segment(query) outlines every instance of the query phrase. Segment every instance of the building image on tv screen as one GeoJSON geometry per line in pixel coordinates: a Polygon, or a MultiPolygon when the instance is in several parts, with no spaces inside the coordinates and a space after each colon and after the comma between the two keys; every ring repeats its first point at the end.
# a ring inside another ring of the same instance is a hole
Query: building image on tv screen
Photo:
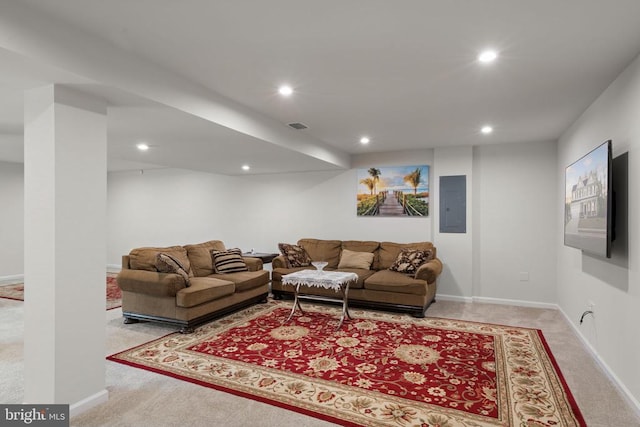
{"type": "Polygon", "coordinates": [[[608,238],[607,233],[608,198],[609,162],[609,144],[603,144],[566,168],[565,227],[565,244],[597,254],[607,255],[608,238]]]}

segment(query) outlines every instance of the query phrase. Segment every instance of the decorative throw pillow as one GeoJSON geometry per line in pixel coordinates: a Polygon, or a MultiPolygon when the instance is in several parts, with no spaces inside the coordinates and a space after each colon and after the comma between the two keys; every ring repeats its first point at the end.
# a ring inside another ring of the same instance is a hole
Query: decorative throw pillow
{"type": "Polygon", "coordinates": [[[189,276],[186,270],[180,261],[175,257],[169,254],[161,252],[157,254],[156,259],[156,268],[159,272],[164,273],[174,273],[178,274],[183,277],[184,280],[187,287],[190,286],[189,276]]]}
{"type": "Polygon", "coordinates": [[[431,259],[432,257],[431,251],[412,249],[402,249],[395,261],[389,268],[389,270],[395,271],[406,274],[415,274],[419,267],[431,259]]]}
{"type": "Polygon", "coordinates": [[[359,252],[343,249],[341,255],[338,267],[340,269],[344,268],[363,269],[370,269],[374,258],[374,254],[370,252],[359,252]]]}
{"type": "Polygon", "coordinates": [[[285,259],[286,264],[288,268],[309,266],[312,261],[305,249],[299,246],[290,244],[280,243],[279,242],[278,246],[281,252],[285,259]]]}
{"type": "Polygon", "coordinates": [[[212,250],[211,252],[216,273],[223,274],[233,273],[237,272],[248,271],[248,267],[242,257],[242,251],[238,248],[234,248],[222,251],[212,250]]]}

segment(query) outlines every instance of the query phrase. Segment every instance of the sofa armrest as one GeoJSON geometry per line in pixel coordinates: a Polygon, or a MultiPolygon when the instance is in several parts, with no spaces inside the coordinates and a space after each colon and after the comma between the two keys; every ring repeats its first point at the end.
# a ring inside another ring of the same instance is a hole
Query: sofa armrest
{"type": "Polygon", "coordinates": [[[175,297],[178,291],[186,287],[185,279],[178,274],[170,273],[163,273],[141,270],[123,269],[117,276],[116,281],[121,290],[124,291],[162,297],[175,297]]]}
{"type": "Polygon", "coordinates": [[[415,274],[415,278],[427,281],[430,284],[435,282],[437,278],[441,273],[443,268],[442,262],[438,258],[434,258],[426,263],[421,265],[418,269],[415,274]]]}
{"type": "Polygon", "coordinates": [[[248,257],[243,257],[243,259],[248,268],[249,271],[258,271],[263,269],[263,262],[260,258],[248,257]]]}
{"type": "Polygon", "coordinates": [[[281,268],[287,268],[286,262],[284,257],[283,255],[279,255],[272,260],[272,269],[281,268]]]}

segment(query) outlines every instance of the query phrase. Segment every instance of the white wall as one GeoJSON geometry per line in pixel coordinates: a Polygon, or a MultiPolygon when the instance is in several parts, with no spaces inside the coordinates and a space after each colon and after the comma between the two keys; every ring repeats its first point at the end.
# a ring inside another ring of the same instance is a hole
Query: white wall
{"type": "Polygon", "coordinates": [[[640,58],[637,58],[563,135],[559,142],[559,152],[558,173],[563,175],[565,167],[606,140],[613,139],[613,158],[628,151],[628,212],[618,212],[618,219],[628,218],[628,230],[618,229],[618,235],[626,231],[627,235],[619,235],[613,245],[612,259],[603,259],[589,256],[576,249],[564,246],[562,241],[564,184],[560,179],[556,187],[558,202],[556,206],[558,265],[557,279],[559,304],[604,363],[624,385],[639,408],[640,394],[640,335],[638,331],[640,323],[640,155],[640,58]],[[588,316],[582,326],[577,323],[589,300],[595,302],[595,317],[588,316]]]}
{"type": "Polygon", "coordinates": [[[0,284],[3,279],[10,280],[21,280],[24,272],[24,165],[20,163],[0,162],[0,284]]]}
{"type": "Polygon", "coordinates": [[[489,145],[474,147],[474,179],[476,194],[474,201],[474,296],[481,298],[497,298],[531,303],[556,304],[556,284],[555,275],[557,260],[555,243],[557,234],[555,208],[557,201],[556,186],[559,179],[556,166],[557,146],[555,141],[538,143],[489,145]]]}
{"type": "Polygon", "coordinates": [[[245,206],[241,197],[241,189],[236,187],[238,180],[227,176],[171,169],[152,169],[141,172],[113,172],[108,174],[107,198],[107,246],[107,264],[112,265],[121,265],[121,255],[129,253],[132,248],[143,246],[164,246],[203,242],[208,240],[219,239],[230,245],[238,245],[237,236],[242,235],[245,212],[245,206]]]}
{"type": "MultiPolygon", "coordinates": [[[[352,239],[406,242],[432,240],[431,218],[360,218],[356,216],[357,170],[318,172],[233,177],[180,170],[148,170],[142,175],[138,172],[126,172],[110,173],[108,179],[108,264],[120,265],[122,255],[128,253],[132,248],[145,245],[164,245],[196,243],[212,239],[224,240],[226,247],[239,247],[244,250],[278,252],[278,242],[294,243],[302,237],[348,240],[352,239]]],[[[355,167],[432,164],[432,149],[361,156],[353,160],[355,167]]]]}

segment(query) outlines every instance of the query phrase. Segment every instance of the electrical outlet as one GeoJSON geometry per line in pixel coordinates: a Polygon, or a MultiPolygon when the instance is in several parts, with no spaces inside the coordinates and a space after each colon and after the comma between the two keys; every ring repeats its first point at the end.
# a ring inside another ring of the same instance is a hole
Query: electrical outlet
{"type": "Polygon", "coordinates": [[[529,281],[529,272],[520,272],[519,275],[519,281],[529,281]]]}

